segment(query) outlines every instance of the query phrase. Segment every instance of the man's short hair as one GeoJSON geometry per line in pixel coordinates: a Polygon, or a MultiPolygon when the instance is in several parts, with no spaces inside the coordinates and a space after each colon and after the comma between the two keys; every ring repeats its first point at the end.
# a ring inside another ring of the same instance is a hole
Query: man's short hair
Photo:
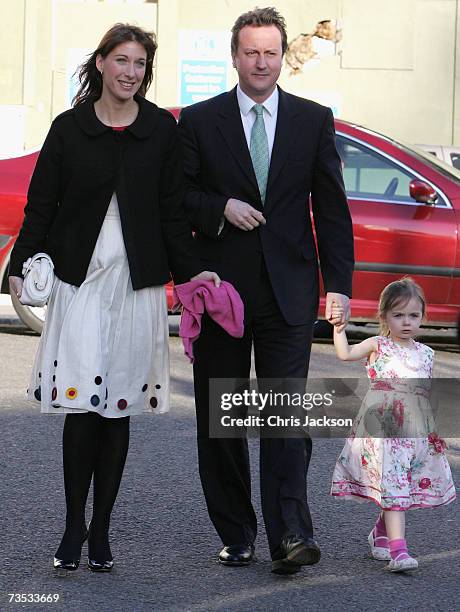
{"type": "Polygon", "coordinates": [[[233,57],[236,53],[238,48],[239,38],[239,33],[243,27],[250,26],[268,26],[273,25],[277,27],[281,34],[282,50],[282,55],[286,52],[288,44],[287,39],[286,24],[285,20],[275,8],[271,7],[267,7],[265,8],[256,8],[253,10],[239,16],[232,27],[231,48],[231,53],[233,57]]]}

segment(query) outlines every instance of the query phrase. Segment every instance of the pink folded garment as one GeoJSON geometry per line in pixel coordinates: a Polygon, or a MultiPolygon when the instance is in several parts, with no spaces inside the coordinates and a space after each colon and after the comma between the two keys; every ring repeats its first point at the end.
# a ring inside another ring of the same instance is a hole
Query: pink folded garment
{"type": "Polygon", "coordinates": [[[244,306],[240,296],[232,284],[222,280],[220,287],[216,287],[212,281],[195,280],[174,286],[173,294],[175,303],[181,303],[183,308],[179,330],[179,334],[183,341],[184,351],[193,364],[193,342],[200,336],[202,315],[206,311],[210,317],[226,331],[232,337],[241,338],[244,333],[244,306]]]}

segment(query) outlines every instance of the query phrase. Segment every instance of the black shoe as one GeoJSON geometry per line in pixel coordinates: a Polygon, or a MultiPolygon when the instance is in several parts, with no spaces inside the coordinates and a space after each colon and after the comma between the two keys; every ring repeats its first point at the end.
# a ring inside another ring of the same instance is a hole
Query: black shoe
{"type": "Polygon", "coordinates": [[[114,560],[106,560],[102,562],[98,562],[94,560],[88,559],[87,566],[91,571],[96,572],[111,572],[113,568],[114,564],[114,560]]]}
{"type": "Polygon", "coordinates": [[[221,564],[229,566],[246,566],[256,560],[254,545],[250,544],[237,544],[226,546],[219,552],[218,560],[221,564]]]}
{"type": "Polygon", "coordinates": [[[283,538],[277,552],[274,556],[272,562],[272,572],[281,575],[293,574],[299,572],[302,565],[312,565],[319,562],[321,554],[319,546],[313,538],[305,538],[295,535],[288,535],[283,538]]]}
{"type": "Polygon", "coordinates": [[[114,566],[114,562],[110,548],[108,533],[108,529],[104,529],[103,532],[95,533],[91,522],[90,526],[88,542],[88,558],[87,565],[90,570],[94,572],[111,572],[114,566]]]}
{"type": "MultiPolygon", "coordinates": [[[[70,555],[64,555],[68,558],[62,559],[58,557],[63,556],[60,550],[67,535],[65,534],[56,554],[53,560],[53,566],[55,570],[62,571],[74,571],[78,569],[81,556],[81,547],[88,537],[88,529],[84,526],[78,543],[74,547],[70,541],[69,547],[77,549],[75,553],[70,555]]],[[[67,542],[63,545],[67,548],[67,542]]]]}

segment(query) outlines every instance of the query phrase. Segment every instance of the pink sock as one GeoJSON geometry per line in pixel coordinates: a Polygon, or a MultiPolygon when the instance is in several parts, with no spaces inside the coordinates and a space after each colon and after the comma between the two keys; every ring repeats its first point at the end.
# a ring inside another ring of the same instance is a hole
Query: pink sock
{"type": "Polygon", "coordinates": [[[382,537],[387,538],[387,535],[386,528],[384,519],[380,514],[375,524],[374,537],[377,538],[382,537]]]}
{"type": "Polygon", "coordinates": [[[388,543],[388,539],[384,519],[379,515],[372,532],[373,538],[373,546],[381,548],[388,548],[389,544],[388,543]]]}
{"type": "Polygon", "coordinates": [[[389,540],[390,555],[393,560],[401,560],[409,558],[409,556],[406,541],[404,538],[399,539],[389,540]]]}

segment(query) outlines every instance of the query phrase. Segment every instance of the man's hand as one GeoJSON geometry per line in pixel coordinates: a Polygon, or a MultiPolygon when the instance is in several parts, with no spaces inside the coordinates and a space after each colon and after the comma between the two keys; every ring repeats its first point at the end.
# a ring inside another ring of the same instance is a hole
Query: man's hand
{"type": "Polygon", "coordinates": [[[204,271],[190,279],[191,281],[198,280],[208,281],[212,281],[216,287],[219,287],[221,283],[221,280],[217,273],[209,271],[204,271]]]}
{"type": "Polygon", "coordinates": [[[23,277],[11,276],[10,275],[9,280],[10,292],[13,293],[19,298],[21,297],[23,285],[23,277]]]}
{"type": "Polygon", "coordinates": [[[262,213],[247,203],[233,198],[230,198],[227,202],[226,206],[224,210],[224,215],[228,222],[240,229],[246,231],[250,231],[257,227],[261,224],[265,225],[266,221],[262,213]]]}
{"type": "Polygon", "coordinates": [[[325,318],[336,327],[338,332],[340,332],[345,328],[350,316],[350,305],[348,296],[339,293],[327,292],[326,297],[325,318]]]}
{"type": "Polygon", "coordinates": [[[343,307],[336,302],[334,301],[332,304],[331,312],[331,316],[329,320],[329,323],[335,326],[340,325],[343,317],[344,311],[343,307]]]}

